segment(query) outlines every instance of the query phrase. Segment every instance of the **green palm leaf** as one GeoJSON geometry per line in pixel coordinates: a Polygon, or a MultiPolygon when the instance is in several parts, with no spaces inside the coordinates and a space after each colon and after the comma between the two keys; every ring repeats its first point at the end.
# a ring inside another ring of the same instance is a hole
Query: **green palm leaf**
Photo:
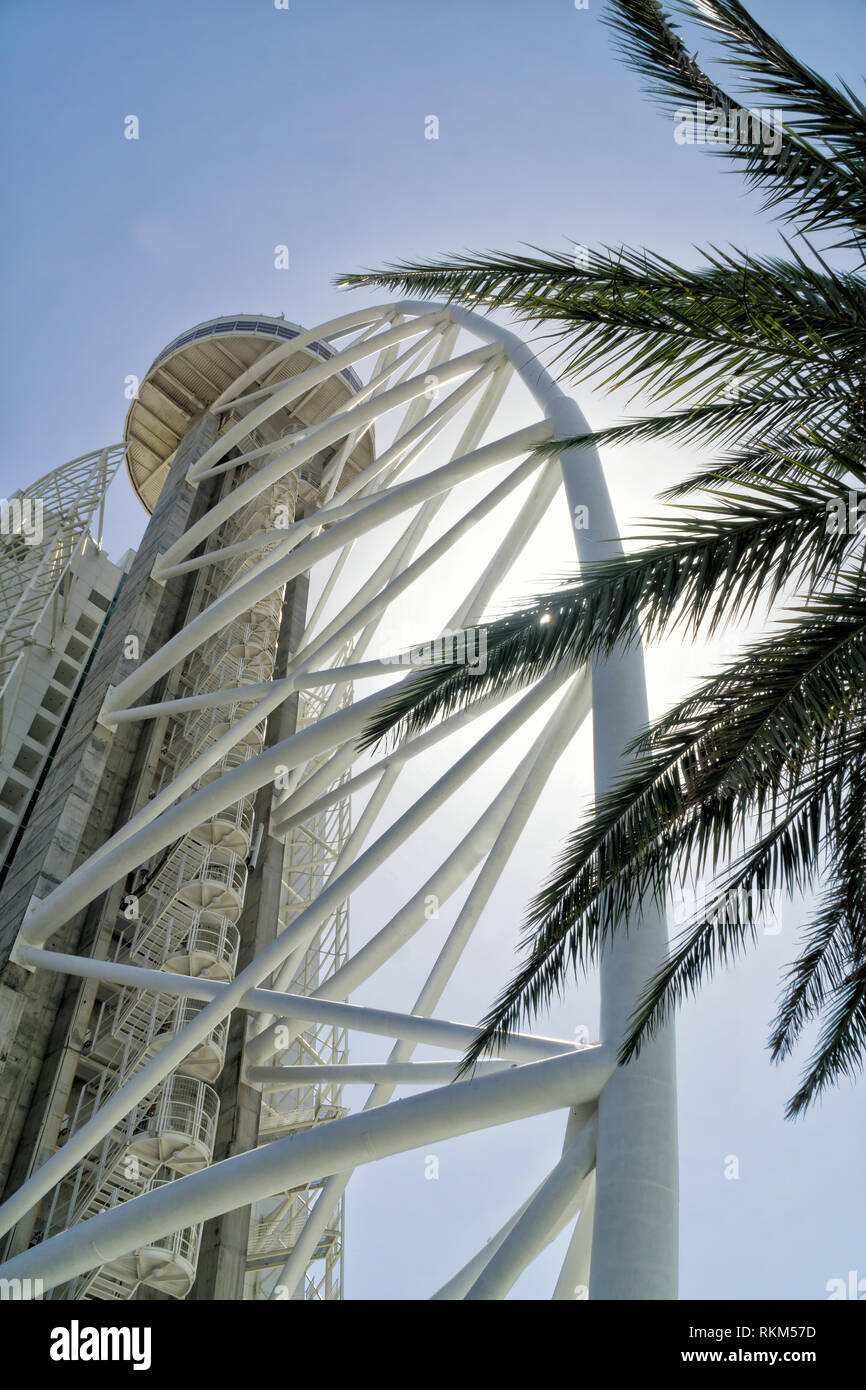
{"type": "Polygon", "coordinates": [[[849,553],[859,547],[859,537],[828,527],[828,504],[838,500],[838,483],[812,470],[823,486],[779,482],[725,497],[714,507],[690,508],[682,521],[658,523],[660,533],[650,547],[589,567],[581,579],[537,596],[529,603],[486,625],[487,659],[484,674],[457,664],[436,665],[414,675],[383,707],[366,729],[360,746],[367,747],[388,736],[403,736],[426,727],[434,720],[490,696],[524,687],[563,663],[575,670],[595,656],[606,656],[641,633],[645,641],[655,641],[678,626],[694,637],[702,630],[710,637],[724,624],[751,615],[759,604],[768,605],[789,585],[807,582],[812,588],[833,581],[849,553]]]}
{"type": "MultiPolygon", "coordinates": [[[[605,247],[573,257],[529,247],[525,253],[467,253],[344,276],[340,283],[463,302],[477,311],[504,311],[537,332],[562,378],[643,393],[652,413],[538,448],[546,455],[573,448],[670,441],[719,447],[720,453],[667,491],[669,515],[620,552],[503,613],[487,624],[487,669],[482,675],[456,665],[424,669],[402,684],[364,734],[363,745],[404,735],[492,694],[506,696],[557,668],[575,669],[641,637],[650,642],[674,631],[710,634],[762,611],[783,621],[654,723],[624,751],[623,773],[568,839],[551,876],[527,909],[520,966],[486,1016],[464,1068],[560,991],[570,970],[588,968],[614,933],[631,929],[648,902],[663,904],[671,885],[712,874],[712,902],[692,920],[639,1000],[620,1058],[626,1064],[683,998],[694,992],[719,964],[736,960],[755,937],[754,895],[822,885],[818,909],[787,975],[769,1043],[774,1060],[785,1059],[813,1025],[818,1037],[788,1114],[800,1114],[838,1078],[856,1074],[866,1054],[866,582],[863,535],[846,513],[849,492],[866,485],[866,288],[861,271],[832,264],[808,237],[830,231],[863,257],[866,228],[866,106],[847,85],[835,86],[790,54],[737,0],[677,0],[675,13],[712,39],[748,98],[773,107],[775,152],[744,123],[733,143],[710,147],[732,161],[794,231],[778,258],[710,247],[691,269],[642,249],[605,247]]],[[[728,115],[739,108],[736,96],[710,77],[659,0],[612,0],[607,16],[623,54],[668,113],[699,101],[728,115]]]]}

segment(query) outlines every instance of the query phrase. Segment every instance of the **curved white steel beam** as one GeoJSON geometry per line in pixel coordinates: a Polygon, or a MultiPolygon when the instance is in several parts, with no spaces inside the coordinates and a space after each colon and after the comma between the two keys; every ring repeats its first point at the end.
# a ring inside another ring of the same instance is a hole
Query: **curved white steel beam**
{"type": "Polygon", "coordinates": [[[503,1300],[526,1268],[558,1234],[580,1203],[587,1179],[596,1162],[597,1120],[594,1115],[586,1124],[582,1132],[557,1163],[465,1295],[466,1301],[503,1300]]]}
{"type": "MultiPolygon", "coordinates": [[[[361,659],[383,615],[418,579],[446,561],[452,546],[537,469],[521,509],[459,607],[454,626],[476,624],[563,480],[570,508],[587,508],[590,525],[575,532],[581,564],[615,553],[616,524],[596,450],[572,449],[547,462],[532,452],[540,441],[588,430],[580,410],[515,334],[456,305],[404,301],[350,313],[277,346],[244,371],[209,407],[218,416],[244,411],[190,467],[189,482],[257,465],[156,561],[157,580],[211,567],[228,577],[213,600],[108,695],[100,720],[176,719],[237,704],[244,712],[126,826],[38,905],[23,924],[15,952],[21,963],[198,999],[206,1004],[3,1208],[0,1219],[11,1225],[236,1007],[260,1015],[265,1026],[248,1048],[249,1075],[275,1093],[288,1084],[256,1061],[273,1053],[274,1018],[327,1023],[398,1038],[387,1063],[293,1067],[292,1087],[358,1076],[377,1081],[362,1114],[323,1126],[326,1135],[295,1135],[139,1198],[39,1246],[40,1271],[56,1283],[170,1229],[186,1194],[194,1194],[182,1225],[331,1172],[283,1273],[293,1288],[355,1165],[376,1152],[399,1152],[409,1131],[441,1137],[551,1108],[598,1096],[597,1204],[591,1278],[593,1297],[675,1297],[675,1119],[672,1032],[663,1033],[628,1069],[612,1071],[611,1062],[639,992],[665,952],[665,923],[655,912],[604,952],[601,969],[604,1072],[590,1098],[573,1053],[537,1076],[545,1099],[530,1099],[517,1069],[505,1060],[487,1065],[475,1081],[389,1104],[397,1079],[453,1075],[453,1063],[412,1063],[417,1042],[465,1048],[478,1031],[422,1017],[434,1010],[552,767],[592,700],[596,788],[603,790],[619,772],[621,749],[647,716],[640,648],[593,666],[471,832],[384,928],[306,997],[260,987],[269,978],[288,986],[316,933],[357,887],[538,710],[567,673],[555,672],[531,689],[367,850],[362,848],[408,758],[464,727],[490,704],[462,713],[353,775],[357,738],[395,686],[341,709],[353,681],[379,674],[385,663],[361,659]],[[123,876],[277,777],[289,774],[288,792],[272,818],[279,835],[298,835],[372,778],[380,779],[355,832],[338,848],[318,893],[242,972],[221,983],[42,951],[51,934],[123,876]],[[333,555],[332,573],[284,678],[183,694],[134,709],[133,702],[298,576],[333,555]],[[342,1000],[417,931],[424,889],[446,896],[479,861],[483,867],[410,1015],[353,1007],[342,1000]],[[250,433],[348,366],[375,357],[372,375],[344,407],[280,441],[250,433]],[[316,510],[282,530],[262,522],[252,533],[230,529],[251,505],[265,519],[269,489],[289,485],[301,464],[331,448],[316,510]],[[318,720],[205,785],[195,785],[292,694],[318,700],[318,720]],[[415,551],[453,488],[528,452],[526,459],[415,559],[415,551]],[[338,612],[319,626],[339,591],[352,547],[402,515],[409,520],[403,535],[365,581],[354,583],[338,612]],[[540,422],[484,444],[511,369],[542,409],[540,422]],[[474,410],[449,463],[403,482],[396,479],[420,462],[434,441],[480,391],[474,410]],[[358,332],[334,357],[274,386],[266,379],[288,356],[322,339],[358,332]],[[389,412],[406,407],[392,442],[350,477],[345,475],[356,444],[389,412]],[[463,332],[482,344],[461,353],[456,345],[463,332]],[[444,399],[433,405],[427,389],[431,372],[444,399]],[[277,1153],[291,1159],[277,1174],[277,1153]]],[[[566,1210],[566,1168],[561,1164],[508,1229],[470,1297],[499,1297],[566,1210]]],[[[581,1217],[561,1278],[586,1265],[588,1222],[581,1217]]],[[[509,1038],[502,1059],[534,1046],[544,1055],[567,1046],[552,1040],[509,1038]]]]}
{"type": "Polygon", "coordinates": [[[292,1135],[180,1179],[113,1208],[53,1238],[50,1243],[19,1255],[1,1267],[6,1278],[40,1277],[46,1290],[178,1229],[311,1181],[323,1172],[338,1172],[426,1144],[596,1099],[615,1065],[615,1059],[604,1049],[596,1046],[571,1055],[529,1064],[435,1090],[292,1135]]]}

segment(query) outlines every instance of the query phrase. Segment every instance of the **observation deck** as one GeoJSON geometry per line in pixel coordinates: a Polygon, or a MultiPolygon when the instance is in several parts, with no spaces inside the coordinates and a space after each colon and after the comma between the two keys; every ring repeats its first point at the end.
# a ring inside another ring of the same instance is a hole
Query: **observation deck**
{"type": "MultiPolygon", "coordinates": [[[[127,469],[134,491],[147,511],[152,512],[178,446],[191,421],[211,406],[241,375],[280,346],[305,335],[303,328],[286,320],[260,315],[232,316],[211,319],[176,337],[155,359],[141,381],[126,417],[123,440],[128,444],[127,469]]],[[[277,433],[322,421],[341,411],[362,388],[361,380],[349,367],[318,384],[274,418],[277,433]]],[[[336,349],[322,339],[315,339],[282,356],[272,367],[263,365],[263,375],[250,384],[250,393],[297,376],[333,358],[336,349]]],[[[373,460],[373,443],[371,430],[356,445],[343,476],[346,480],[373,460]]]]}

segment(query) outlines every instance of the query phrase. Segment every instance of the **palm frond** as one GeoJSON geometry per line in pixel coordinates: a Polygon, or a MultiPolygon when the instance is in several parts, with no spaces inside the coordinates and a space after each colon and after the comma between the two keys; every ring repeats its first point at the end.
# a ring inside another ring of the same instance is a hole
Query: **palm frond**
{"type": "Polygon", "coordinates": [[[849,552],[858,546],[859,536],[829,527],[828,504],[839,498],[836,480],[817,476],[813,484],[782,482],[726,497],[715,506],[691,507],[681,522],[659,522],[652,546],[587,567],[579,581],[540,595],[486,626],[486,669],[482,674],[455,663],[421,670],[399,688],[369,724],[358,746],[366,748],[389,736],[396,740],[429,726],[432,722],[489,696],[520,690],[563,663],[572,670],[642,635],[648,643],[679,627],[692,636],[713,634],[724,624],[752,614],[758,605],[769,606],[788,584],[805,581],[813,589],[836,578],[849,552]]]}
{"type": "Polygon", "coordinates": [[[794,381],[805,394],[834,386],[837,398],[844,397],[846,370],[862,379],[866,317],[866,288],[854,275],[739,252],[702,251],[703,266],[690,270],[646,251],[620,247],[586,251],[586,263],[577,268],[565,253],[466,253],[416,264],[400,263],[375,271],[340,276],[337,283],[345,287],[377,285],[393,292],[467,302],[476,308],[509,310],[522,322],[540,326],[560,344],[554,359],[567,379],[578,381],[601,375],[600,385],[641,387],[657,399],[694,387],[704,399],[735,377],[745,392],[752,386],[768,395],[777,384],[794,381]]]}
{"type": "Polygon", "coordinates": [[[692,270],[644,250],[610,246],[572,256],[544,251],[468,253],[340,277],[344,286],[376,285],[415,297],[456,300],[481,311],[505,311],[536,331],[563,379],[644,393],[654,407],[645,416],[543,445],[538,452],[649,441],[713,445],[726,451],[664,494],[684,518],[652,523],[629,554],[617,552],[487,623],[487,667],[483,675],[456,664],[428,668],[403,683],[365,732],[361,746],[408,734],[490,695],[507,696],[558,668],[575,669],[634,641],[673,631],[711,636],[723,625],[792,602],[782,624],[657,720],[624,750],[623,772],[574,832],[525,918],[522,963],[487,1015],[463,1070],[562,989],[567,972],[592,965],[613,933],[629,930],[647,901],[662,905],[671,884],[711,869],[717,896],[680,937],[640,999],[619,1059],[626,1063],[673,1009],[720,964],[735,960],[755,937],[753,895],[811,885],[826,861],[834,877],[788,976],[770,1042],[776,1060],[788,1055],[808,1024],[819,1023],[819,1039],[788,1113],[799,1114],[833,1081],[858,1069],[866,1052],[866,795],[866,552],[858,526],[838,525],[849,491],[866,484],[866,286],[861,275],[837,269],[809,240],[810,231],[839,230],[842,245],[863,253],[866,231],[866,107],[849,86],[832,84],[794,57],[735,0],[673,0],[677,15],[711,37],[740,88],[770,104],[771,145],[732,93],[708,75],[660,0],[611,0],[608,17],[621,51],[662,105],[679,120],[697,103],[737,120],[734,139],[709,147],[730,159],[796,233],[784,260],[711,247],[692,270]]]}
{"type": "Polygon", "coordinates": [[[691,444],[716,445],[727,441],[745,443],[752,435],[762,441],[781,433],[791,434],[796,428],[804,429],[807,420],[815,427],[831,427],[848,408],[838,393],[826,387],[794,393],[782,387],[756,393],[739,392],[735,400],[720,400],[667,414],[639,417],[581,435],[564,437],[537,445],[539,454],[559,454],[572,447],[609,447],[644,442],[671,442],[680,445],[691,444]]]}
{"type": "Polygon", "coordinates": [[[860,961],[835,989],[818,1045],[810,1061],[803,1081],[787,1107],[789,1118],[800,1114],[824,1091],[842,1076],[854,1077],[862,1070],[866,1053],[866,964],[861,957],[860,961]]]}
{"type": "Polygon", "coordinates": [[[788,1057],[808,1023],[823,1016],[823,1026],[819,1041],[788,1111],[793,1116],[806,1108],[833,1081],[859,1067],[862,1042],[862,971],[866,957],[866,839],[863,832],[866,815],[866,784],[861,761],[854,759],[851,764],[848,786],[828,828],[828,860],[823,876],[827,884],[817,916],[806,932],[805,949],[785,973],[785,990],[769,1041],[774,1062],[788,1057]]]}
{"type": "Polygon", "coordinates": [[[748,75],[751,90],[783,103],[797,113],[797,130],[811,140],[821,141],[837,155],[841,152],[848,155],[862,180],[866,156],[866,107],[846,84],[836,88],[814,70],[802,63],[760,25],[738,0],[680,0],[679,9],[719,38],[730,56],[723,60],[739,73],[748,75]]]}
{"type": "MultiPolygon", "coordinates": [[[[822,140],[834,118],[843,126],[838,104],[854,98],[826,86],[833,95],[833,111],[821,120],[819,102],[811,112],[801,104],[809,101],[807,69],[795,75],[791,56],[749,18],[750,30],[732,13],[743,9],[721,0],[684,0],[676,6],[680,14],[720,35],[734,55],[730,64],[748,75],[758,65],[764,79],[761,89],[775,91],[786,82],[799,110],[807,109],[808,119],[800,126],[793,117],[774,124],[772,144],[748,139],[727,145],[708,145],[710,150],[732,159],[742,170],[748,184],[765,190],[765,209],[778,208],[787,220],[800,222],[804,231],[819,228],[846,228],[853,234],[847,244],[860,242],[866,232],[866,175],[845,146],[824,150],[808,138],[819,124],[822,140]]],[[[727,115],[742,105],[709,76],[687,49],[670,14],[655,0],[612,0],[606,19],[617,36],[619,49],[626,60],[644,79],[647,92],[672,113],[684,102],[702,101],[727,115]]]]}
{"type": "MultiPolygon", "coordinates": [[[[824,622],[809,616],[791,624],[785,636],[750,647],[744,657],[658,721],[631,746],[637,761],[597,804],[586,824],[569,839],[550,880],[529,906],[524,933],[528,958],[487,1015],[466,1064],[492,1049],[517,1020],[537,1012],[562,985],[565,963],[586,969],[612,934],[626,929],[649,899],[663,905],[668,885],[686,873],[697,875],[731,860],[738,844],[757,839],[725,881],[718,900],[729,904],[733,893],[761,894],[781,888],[788,892],[811,882],[818,869],[821,845],[850,769],[863,759],[866,706],[866,594],[860,585],[859,623],[836,595],[826,599],[824,622]]],[[[740,914],[719,925],[717,901],[674,948],[641,1000],[620,1060],[627,1061],[687,993],[694,991],[715,965],[740,953],[754,925],[740,914]]]]}
{"type": "Polygon", "coordinates": [[[762,483],[807,480],[816,476],[835,479],[841,487],[853,488],[858,484],[866,484],[866,436],[857,428],[834,429],[825,425],[821,432],[807,426],[793,431],[768,432],[759,444],[737,448],[711,466],[689,476],[661,493],[661,500],[675,502],[698,491],[725,491],[733,485],[754,485],[762,483]]]}

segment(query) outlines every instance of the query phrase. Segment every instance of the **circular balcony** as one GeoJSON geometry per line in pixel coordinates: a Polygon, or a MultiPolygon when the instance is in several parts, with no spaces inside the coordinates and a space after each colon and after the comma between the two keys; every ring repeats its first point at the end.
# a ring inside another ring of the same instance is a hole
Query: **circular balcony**
{"type": "Polygon", "coordinates": [[[175,1073],[160,1084],[157,1092],[139,1103],[124,1123],[129,1153],[148,1164],[165,1164],[182,1176],[207,1167],[212,1158],[219,1110],[219,1099],[212,1087],[199,1078],[175,1073]]]}
{"type": "Polygon", "coordinates": [[[282,591],[268,595],[253,606],[249,611],[250,620],[251,624],[269,633],[271,646],[275,642],[279,632],[282,620],[283,602],[282,591]]]}
{"type": "MultiPolygon", "coordinates": [[[[140,1282],[163,1293],[179,1299],[185,1298],[192,1288],[195,1279],[202,1229],[199,1225],[177,1231],[138,1250],[135,1256],[140,1273],[140,1282]]],[[[164,1180],[154,1180],[150,1188],[164,1185],[164,1180]]]]}
{"type": "MultiPolygon", "coordinates": [[[[224,735],[229,733],[243,713],[250,710],[249,704],[242,707],[234,705],[228,713],[223,710],[207,710],[207,718],[201,717],[198,721],[194,731],[195,741],[192,746],[191,760],[199,755],[224,735]]],[[[220,765],[236,751],[246,748],[253,749],[252,753],[237,757],[236,761],[227,766],[236,766],[246,760],[246,756],[253,756],[263,749],[266,731],[266,721],[264,719],[244,732],[238,732],[237,741],[231,751],[223,756],[220,765]]]]}
{"type": "Polygon", "coordinates": [[[253,661],[269,655],[273,662],[273,631],[269,625],[249,622],[230,624],[220,634],[221,646],[229,660],[239,664],[253,661]]]}
{"type": "Polygon", "coordinates": [[[174,895],[174,901],[195,910],[205,909],[224,916],[232,923],[237,923],[242,911],[247,875],[246,865],[231,851],[217,846],[206,852],[194,876],[179,885],[174,895]]]}
{"type": "Polygon", "coordinates": [[[262,730],[259,742],[252,741],[239,743],[203,774],[196,785],[202,787],[216,780],[225,772],[240,766],[259,754],[264,746],[264,730],[262,730]]]}
{"type": "Polygon", "coordinates": [[[210,674],[219,664],[229,660],[236,665],[242,661],[250,661],[267,653],[273,658],[273,624],[256,624],[253,615],[255,609],[251,608],[243,613],[235,620],[226,624],[200,647],[190,665],[190,678],[196,691],[212,687],[210,674]]]}
{"type": "Polygon", "coordinates": [[[196,827],[188,833],[197,844],[227,848],[239,857],[244,858],[250,852],[254,823],[253,802],[244,798],[223,810],[208,821],[196,827]]]}
{"type": "MultiPolygon", "coordinates": [[[[141,382],[137,396],[131,403],[124,430],[124,441],[129,445],[127,464],[132,484],[147,511],[153,510],[178,445],[194,416],[223,392],[230,391],[241,370],[250,369],[265,353],[269,355],[256,386],[286,380],[332,356],[334,350],[326,343],[318,341],[283,357],[276,366],[269,365],[271,351],[281,341],[288,342],[303,330],[283,320],[257,314],[252,316],[219,318],[197,326],[178,337],[161,352],[141,382]],[[230,347],[230,357],[221,350],[223,341],[230,347]]],[[[360,380],[351,368],[345,368],[317,388],[315,408],[301,402],[273,417],[272,428],[288,431],[293,423],[307,426],[325,418],[344,407],[361,388],[360,380]]],[[[373,432],[369,429],[358,442],[345,469],[345,481],[369,465],[374,455],[373,432]]]]}
{"type": "MultiPolygon", "coordinates": [[[[212,1082],[218,1078],[224,1064],[228,1032],[229,1020],[225,1018],[178,1064],[177,1074],[179,1078],[193,1078],[201,1082],[212,1082]]],[[[150,1053],[158,1052],[198,1015],[206,1005],[203,1001],[188,999],[177,1000],[147,1041],[147,1048],[150,1053]]]]}
{"type": "MultiPolygon", "coordinates": [[[[267,539],[263,537],[261,545],[246,551],[240,556],[235,555],[222,562],[220,567],[225,577],[225,581],[219,592],[225,592],[229,587],[241,583],[253,569],[260,565],[261,561],[280,544],[280,540],[273,537],[267,539]]],[[[274,591],[282,596],[285,590],[284,584],[274,591]]]]}
{"type": "MultiPolygon", "coordinates": [[[[250,501],[232,517],[224,532],[226,544],[273,530],[286,529],[294,519],[297,492],[294,474],[288,476],[272,485],[250,501]]],[[[279,444],[276,440],[273,455],[261,460],[261,467],[265,465],[279,453],[279,444]]],[[[290,432],[281,442],[285,448],[291,447],[292,437],[290,432]]],[[[258,471],[256,460],[249,465],[249,474],[258,471]]],[[[232,557],[222,563],[229,567],[232,557]]]]}
{"type": "Polygon", "coordinates": [[[206,912],[194,912],[181,915],[164,914],[156,924],[142,924],[133,939],[129,952],[129,959],[150,969],[160,969],[192,977],[228,981],[234,978],[239,946],[239,931],[226,917],[206,912]]]}
{"type": "Polygon", "coordinates": [[[224,917],[212,924],[202,919],[200,914],[199,919],[183,941],[175,945],[170,942],[164,965],[166,970],[196,978],[205,978],[227,982],[234,978],[237,962],[240,939],[238,928],[224,917]]]}
{"type": "Polygon", "coordinates": [[[199,650],[189,668],[189,676],[195,693],[204,693],[209,690],[228,689],[240,686],[258,684],[269,679],[272,673],[275,659],[275,643],[269,639],[267,643],[262,642],[256,655],[238,657],[229,654],[222,632],[217,639],[199,650]]]}
{"type": "Polygon", "coordinates": [[[98,1270],[85,1276],[72,1287],[69,1298],[78,1301],[129,1299],[133,1290],[143,1286],[156,1289],[174,1298],[183,1299],[188,1295],[195,1281],[196,1263],[186,1258],[181,1247],[176,1250],[166,1248],[168,1240],[177,1242],[178,1236],[189,1247],[200,1242],[200,1228],[190,1228],[185,1231],[175,1233],[164,1242],[144,1247],[137,1251],[101,1266],[98,1270]]]}
{"type": "MultiPolygon", "coordinates": [[[[124,1153],[132,1153],[145,1163],[164,1163],[181,1173],[193,1172],[208,1165],[212,1158],[219,1107],[218,1094],[200,1078],[175,1074],[171,1075],[114,1127],[104,1146],[116,1153],[118,1143],[124,1153]]],[[[116,1093],[128,1077],[104,1072],[82,1087],[70,1133],[78,1132],[116,1093]]],[[[111,1187],[111,1169],[105,1169],[103,1181],[111,1187]]]]}
{"type": "MultiPolygon", "coordinates": [[[[255,699],[243,701],[190,711],[185,720],[183,730],[183,737],[193,749],[200,749],[241,718],[255,707],[255,699]],[[213,733],[214,726],[219,726],[219,732],[213,733]]],[[[206,694],[215,693],[221,688],[216,677],[205,684],[197,685],[196,694],[206,694]]]]}
{"type": "MultiPolygon", "coordinates": [[[[129,1299],[133,1290],[146,1285],[174,1298],[185,1298],[194,1284],[201,1239],[201,1224],[176,1231],[88,1272],[71,1286],[67,1297],[73,1300],[108,1300],[129,1299]]],[[[153,1176],[143,1187],[142,1192],[150,1192],[171,1182],[171,1178],[153,1176]]]]}

